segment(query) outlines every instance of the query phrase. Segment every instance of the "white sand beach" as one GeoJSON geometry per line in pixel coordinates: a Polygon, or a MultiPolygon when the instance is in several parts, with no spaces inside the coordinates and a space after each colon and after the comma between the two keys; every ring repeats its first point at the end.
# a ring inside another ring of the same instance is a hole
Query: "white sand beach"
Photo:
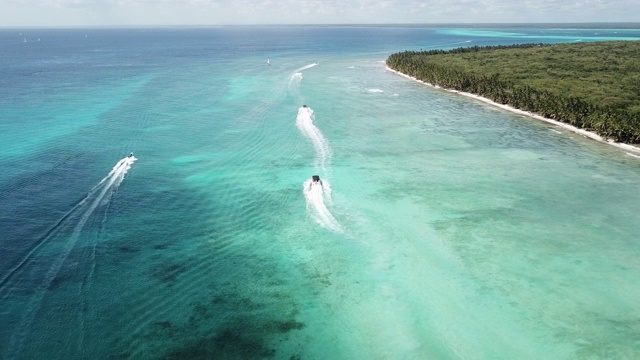
{"type": "Polygon", "coordinates": [[[387,70],[402,76],[432,87],[455,93],[478,100],[503,109],[509,111],[522,115],[528,116],[554,125],[568,130],[588,138],[614,146],[640,155],[640,147],[622,143],[616,142],[612,140],[606,139],[593,132],[578,128],[568,124],[552,119],[544,117],[534,113],[522,110],[506,105],[495,102],[487,98],[474,94],[450,89],[446,89],[423,81],[405,74],[392,69],[386,65],[387,70]]]}

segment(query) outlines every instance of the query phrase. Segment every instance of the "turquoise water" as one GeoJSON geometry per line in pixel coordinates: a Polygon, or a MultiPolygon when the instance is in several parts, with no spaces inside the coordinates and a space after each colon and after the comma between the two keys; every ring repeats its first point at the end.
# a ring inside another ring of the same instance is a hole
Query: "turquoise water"
{"type": "MultiPolygon", "coordinates": [[[[161,29],[0,30],[0,254],[0,357],[8,359],[159,359],[514,359],[635,358],[640,351],[640,259],[640,159],[626,152],[468,98],[420,85],[385,70],[383,59],[395,51],[525,42],[592,41],[594,30],[529,28],[308,27],[161,29]],[[312,174],[321,176],[322,186],[310,183],[312,174]]],[[[597,29],[602,37],[638,39],[640,30],[597,29]]]]}

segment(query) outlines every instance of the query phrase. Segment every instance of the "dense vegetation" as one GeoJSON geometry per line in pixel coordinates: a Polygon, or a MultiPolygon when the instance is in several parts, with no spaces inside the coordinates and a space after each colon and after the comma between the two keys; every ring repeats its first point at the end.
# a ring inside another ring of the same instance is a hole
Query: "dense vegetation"
{"type": "Polygon", "coordinates": [[[409,51],[393,54],[386,61],[390,68],[423,81],[446,88],[473,93],[495,101],[595,132],[604,137],[620,142],[640,144],[640,41],[609,41],[604,42],[561,44],[550,45],[534,44],[503,46],[458,48],[449,51],[437,50],[418,52],[409,51]]]}

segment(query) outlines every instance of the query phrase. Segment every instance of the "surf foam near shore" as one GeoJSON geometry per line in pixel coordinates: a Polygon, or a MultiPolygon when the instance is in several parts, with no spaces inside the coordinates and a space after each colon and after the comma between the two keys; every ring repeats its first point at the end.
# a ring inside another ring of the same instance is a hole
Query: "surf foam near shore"
{"type": "Polygon", "coordinates": [[[588,138],[617,147],[624,150],[640,154],[640,147],[635,146],[628,144],[616,142],[612,140],[603,138],[603,137],[593,132],[570,125],[553,119],[547,118],[537,114],[512,107],[512,106],[501,104],[489,99],[475,94],[452,89],[443,88],[439,86],[423,81],[409,75],[402,73],[391,68],[385,64],[386,69],[391,72],[429,86],[475,99],[508,111],[522,115],[528,116],[554,125],[581,135],[588,138]]]}

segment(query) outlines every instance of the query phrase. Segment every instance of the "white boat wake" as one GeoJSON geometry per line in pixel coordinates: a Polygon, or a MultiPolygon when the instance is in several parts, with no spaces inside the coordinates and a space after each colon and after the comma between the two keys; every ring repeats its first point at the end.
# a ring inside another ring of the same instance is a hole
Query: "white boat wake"
{"type": "MultiPolygon", "coordinates": [[[[344,231],[342,227],[327,207],[332,205],[331,190],[331,184],[324,178],[316,182],[310,179],[303,183],[303,193],[305,197],[307,213],[320,226],[336,232],[343,233],[344,231]]],[[[314,124],[315,117],[314,112],[310,107],[304,105],[299,108],[296,120],[296,125],[304,137],[310,141],[314,148],[316,155],[314,162],[314,167],[319,168],[323,176],[328,172],[327,168],[331,163],[333,154],[329,143],[322,133],[314,124]]],[[[292,92],[300,97],[299,90],[303,77],[302,71],[309,69],[317,65],[317,63],[313,63],[300,68],[294,71],[289,80],[288,89],[292,92]]]]}
{"type": "MultiPolygon", "coordinates": [[[[309,215],[313,219],[321,226],[337,232],[343,232],[342,226],[338,222],[331,213],[327,207],[332,205],[331,192],[331,186],[328,180],[324,178],[318,181],[308,180],[303,183],[303,190],[309,215]]],[[[301,132],[312,144],[316,152],[316,158],[314,162],[314,166],[320,168],[325,175],[327,172],[327,166],[330,165],[332,157],[332,150],[328,141],[317,127],[313,123],[314,119],[314,111],[310,108],[306,106],[299,107],[296,123],[297,127],[301,132]]]]}
{"type": "Polygon", "coordinates": [[[81,230],[89,217],[94,211],[97,206],[108,202],[115,191],[123,180],[125,175],[137,158],[131,156],[120,160],[106,176],[95,186],[90,190],[88,194],[73,207],[41,240],[38,244],[31,249],[18,265],[8,272],[6,276],[0,282],[0,288],[10,280],[11,276],[26,264],[37,251],[41,247],[46,244],[49,240],[59,234],[63,228],[67,228],[74,219],[80,219],[75,227],[74,235],[81,230]]]}
{"type": "Polygon", "coordinates": [[[298,90],[303,77],[301,72],[295,72],[290,78],[288,86],[289,91],[296,90],[298,90]]]}
{"type": "Polygon", "coordinates": [[[326,172],[326,166],[331,163],[332,155],[332,151],[328,141],[317,127],[313,123],[315,119],[313,110],[308,107],[304,106],[299,108],[296,123],[297,126],[303,135],[310,140],[316,152],[316,158],[314,165],[319,167],[326,172]]]}
{"type": "Polygon", "coordinates": [[[318,65],[317,63],[314,63],[307,65],[300,68],[294,71],[297,72],[303,71],[309,69],[318,65]]]}
{"type": "Polygon", "coordinates": [[[62,247],[53,261],[33,295],[28,301],[28,306],[23,315],[19,325],[13,335],[10,344],[9,353],[17,356],[22,350],[31,326],[36,315],[48,290],[75,246],[82,232],[83,228],[99,206],[106,207],[122,182],[126,174],[136,160],[135,156],[131,155],[120,160],[107,175],[95,186],[89,192],[86,197],[79,202],[42,240],[36,247],[29,252],[23,261],[2,280],[2,284],[8,283],[12,275],[30,261],[32,257],[37,256],[36,251],[52,239],[64,236],[63,231],[75,222],[70,236],[61,243],[62,247]]]}
{"type": "Polygon", "coordinates": [[[307,65],[297,69],[293,71],[295,72],[290,76],[288,87],[289,91],[298,92],[302,78],[303,78],[302,71],[309,69],[318,65],[317,63],[313,63],[308,65],[307,65]]]}
{"type": "Polygon", "coordinates": [[[322,180],[318,183],[314,183],[311,179],[303,182],[303,191],[306,201],[307,211],[311,218],[322,227],[329,229],[333,231],[342,233],[344,230],[337,220],[336,220],[327,207],[327,205],[332,205],[331,192],[330,183],[326,180],[322,180]]]}

